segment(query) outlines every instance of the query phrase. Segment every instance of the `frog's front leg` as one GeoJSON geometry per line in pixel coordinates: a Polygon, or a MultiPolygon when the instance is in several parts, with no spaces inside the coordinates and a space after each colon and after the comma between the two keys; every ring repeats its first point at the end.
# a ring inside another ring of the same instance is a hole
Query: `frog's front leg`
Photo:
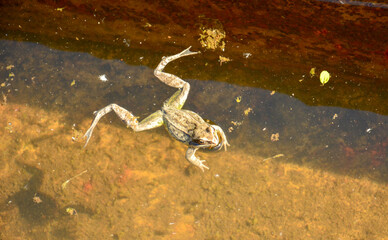
{"type": "Polygon", "coordinates": [[[84,148],[87,145],[94,129],[101,117],[102,117],[113,110],[122,121],[126,123],[127,127],[131,127],[134,131],[139,132],[137,131],[142,131],[158,127],[163,124],[162,112],[159,110],[154,113],[150,115],[139,123],[136,118],[132,113],[120,106],[116,104],[111,104],[95,112],[96,116],[92,123],[90,127],[84,135],[87,139],[84,148]]]}
{"type": "Polygon", "coordinates": [[[220,146],[220,150],[223,146],[226,152],[227,150],[227,146],[231,146],[230,145],[227,140],[226,136],[222,129],[222,128],[217,125],[212,125],[213,129],[214,128],[221,138],[222,139],[219,139],[221,142],[220,146]]]}
{"type": "Polygon", "coordinates": [[[196,150],[197,152],[197,148],[193,148],[189,147],[186,152],[186,159],[191,163],[198,167],[203,171],[204,171],[204,168],[209,169],[206,165],[202,164],[207,160],[202,160],[198,158],[195,155],[196,150]]]}

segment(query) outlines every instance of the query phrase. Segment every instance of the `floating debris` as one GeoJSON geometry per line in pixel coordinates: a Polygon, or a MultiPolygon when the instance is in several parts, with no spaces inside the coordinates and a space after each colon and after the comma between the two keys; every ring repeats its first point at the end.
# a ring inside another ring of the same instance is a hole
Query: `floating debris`
{"type": "Polygon", "coordinates": [[[267,161],[268,160],[277,158],[282,157],[285,155],[283,154],[277,154],[277,155],[264,159],[263,162],[267,161]]]}
{"type": "Polygon", "coordinates": [[[73,80],[70,85],[70,86],[74,86],[75,84],[75,80],[73,80]]]}
{"type": "Polygon", "coordinates": [[[54,10],[61,12],[67,7],[62,7],[64,8],[57,8],[54,10]]]}
{"type": "Polygon", "coordinates": [[[99,75],[99,79],[104,82],[108,81],[108,79],[107,79],[105,74],[101,75],[99,75]]]}
{"type": "Polygon", "coordinates": [[[69,182],[75,178],[80,176],[87,172],[87,170],[84,170],[84,171],[74,176],[67,180],[63,183],[62,182],[61,188],[62,186],[62,190],[64,190],[69,182]]]}
{"type": "Polygon", "coordinates": [[[2,91],[2,97],[3,101],[2,105],[6,105],[7,103],[7,97],[2,91]]]}
{"type": "Polygon", "coordinates": [[[72,216],[77,215],[77,211],[73,208],[70,207],[66,208],[66,212],[70,215],[72,216]]]}
{"type": "Polygon", "coordinates": [[[6,65],[6,70],[10,70],[15,67],[13,66],[15,65],[8,65],[7,67],[6,65]]]}
{"type": "Polygon", "coordinates": [[[250,53],[243,53],[243,57],[247,59],[253,55],[250,53]]]}
{"type": "Polygon", "coordinates": [[[321,72],[320,77],[320,81],[322,84],[322,86],[326,84],[329,80],[331,76],[330,76],[329,72],[328,72],[324,70],[324,71],[321,72]]]}
{"type": "Polygon", "coordinates": [[[252,110],[252,108],[248,107],[250,108],[248,108],[245,110],[244,111],[245,116],[249,116],[248,115],[252,110]]]}
{"type": "Polygon", "coordinates": [[[220,56],[219,57],[220,66],[224,63],[231,61],[231,59],[226,57],[220,56]]]}
{"type": "Polygon", "coordinates": [[[269,94],[272,95],[276,94],[275,93],[275,91],[273,91],[269,94]]]}
{"type": "Polygon", "coordinates": [[[236,121],[231,121],[231,122],[234,126],[238,126],[242,125],[243,121],[240,122],[236,121]]]}
{"type": "Polygon", "coordinates": [[[43,202],[39,196],[37,196],[36,192],[32,200],[34,201],[32,202],[39,204],[43,202]]]}
{"type": "Polygon", "coordinates": [[[332,118],[333,120],[337,118],[339,116],[336,114],[334,114],[332,118]]]}
{"type": "Polygon", "coordinates": [[[222,29],[216,29],[201,27],[200,29],[201,33],[198,35],[200,36],[199,41],[204,48],[215,50],[215,49],[220,48],[223,52],[225,49],[225,44],[224,39],[226,35],[224,30],[222,29]]]}
{"type": "Polygon", "coordinates": [[[276,134],[272,134],[270,139],[272,140],[270,141],[274,141],[272,142],[277,141],[279,140],[279,133],[274,133],[276,134]]]}
{"type": "Polygon", "coordinates": [[[131,40],[130,39],[126,40],[128,39],[123,39],[123,43],[128,47],[130,47],[130,44],[131,40]]]}
{"type": "Polygon", "coordinates": [[[310,76],[312,79],[315,75],[315,72],[316,68],[314,67],[315,68],[311,68],[310,72],[310,76]]]}
{"type": "Polygon", "coordinates": [[[237,96],[239,97],[235,97],[237,98],[235,99],[237,103],[240,103],[242,99],[242,97],[241,96],[237,96]]]}
{"type": "Polygon", "coordinates": [[[76,130],[76,124],[73,124],[72,129],[72,141],[77,142],[83,135],[84,134],[80,131],[76,130]]]}

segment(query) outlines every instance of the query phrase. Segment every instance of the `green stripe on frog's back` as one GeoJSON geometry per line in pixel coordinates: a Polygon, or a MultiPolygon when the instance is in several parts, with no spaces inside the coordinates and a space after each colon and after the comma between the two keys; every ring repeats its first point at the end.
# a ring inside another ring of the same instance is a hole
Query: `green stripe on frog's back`
{"type": "Polygon", "coordinates": [[[181,110],[184,105],[185,101],[182,102],[184,103],[179,103],[179,101],[177,101],[178,97],[182,92],[182,91],[180,88],[178,91],[174,93],[171,97],[164,102],[164,105],[167,106],[175,108],[179,110],[180,108],[181,110]]]}

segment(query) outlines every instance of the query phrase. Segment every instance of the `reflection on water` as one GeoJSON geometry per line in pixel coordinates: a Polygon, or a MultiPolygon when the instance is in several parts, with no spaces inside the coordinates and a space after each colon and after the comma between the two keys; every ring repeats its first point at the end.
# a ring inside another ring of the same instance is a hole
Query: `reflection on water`
{"type": "MultiPolygon", "coordinates": [[[[166,72],[178,73],[191,83],[191,92],[184,108],[192,110],[223,127],[232,146],[229,151],[214,154],[198,153],[208,160],[209,171],[203,173],[184,162],[185,146],[171,139],[163,128],[140,133],[130,131],[112,114],[104,118],[96,129],[87,149],[82,149],[83,143],[82,134],[88,127],[93,118],[92,112],[113,102],[123,106],[142,118],[158,109],[164,100],[173,94],[175,90],[164,85],[153,76],[153,69],[142,65],[142,61],[157,64],[161,56],[143,54],[131,64],[118,60],[102,60],[85,53],[58,51],[35,43],[0,41],[1,59],[0,78],[2,99],[0,108],[1,132],[1,199],[1,238],[56,238],[60,239],[111,238],[115,239],[168,237],[204,239],[209,238],[224,239],[228,236],[248,238],[331,238],[345,236],[352,238],[378,238],[386,235],[387,193],[388,117],[370,112],[334,107],[314,107],[306,105],[293,96],[252,87],[244,87],[222,82],[194,80],[201,70],[207,67],[199,58],[178,60],[167,67],[166,72]],[[61,184],[86,169],[88,173],[74,179],[65,190],[61,188],[61,184]],[[70,215],[64,210],[68,207],[76,209],[77,215],[70,215]]],[[[206,69],[210,72],[223,71],[220,66],[206,69]]]]}

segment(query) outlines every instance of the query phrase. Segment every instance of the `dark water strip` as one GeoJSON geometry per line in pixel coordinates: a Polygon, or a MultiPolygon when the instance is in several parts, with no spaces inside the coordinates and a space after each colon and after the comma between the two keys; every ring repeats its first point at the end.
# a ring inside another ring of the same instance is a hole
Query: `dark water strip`
{"type": "Polygon", "coordinates": [[[375,8],[379,8],[388,9],[388,4],[381,3],[365,2],[358,1],[342,0],[318,0],[316,1],[327,2],[341,4],[357,6],[362,6],[375,8]]]}

